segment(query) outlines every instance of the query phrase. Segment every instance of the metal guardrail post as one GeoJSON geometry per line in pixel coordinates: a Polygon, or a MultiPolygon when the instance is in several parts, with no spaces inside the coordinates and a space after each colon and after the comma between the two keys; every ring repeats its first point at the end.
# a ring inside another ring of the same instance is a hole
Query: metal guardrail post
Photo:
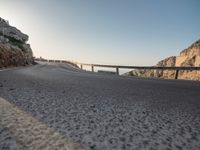
{"type": "Polygon", "coordinates": [[[119,75],[119,67],[116,67],[116,74],[119,75]]]}
{"type": "Polygon", "coordinates": [[[91,68],[92,68],[92,72],[94,72],[94,65],[92,65],[91,68]]]}
{"type": "Polygon", "coordinates": [[[178,79],[179,70],[176,70],[175,77],[175,79],[178,79]]]}

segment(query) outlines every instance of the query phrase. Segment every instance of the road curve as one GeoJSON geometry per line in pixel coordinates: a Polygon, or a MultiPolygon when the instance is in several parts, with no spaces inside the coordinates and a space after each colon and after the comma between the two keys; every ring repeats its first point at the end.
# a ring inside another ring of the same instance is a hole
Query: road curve
{"type": "Polygon", "coordinates": [[[24,111],[28,113],[48,126],[68,137],[82,144],[86,149],[93,150],[129,150],[160,149],[164,150],[172,149],[195,150],[200,149],[200,82],[175,80],[149,79],[129,77],[123,77],[115,75],[106,75],[83,71],[75,68],[69,65],[59,64],[40,64],[23,68],[0,71],[0,97],[4,98],[24,111]]]}

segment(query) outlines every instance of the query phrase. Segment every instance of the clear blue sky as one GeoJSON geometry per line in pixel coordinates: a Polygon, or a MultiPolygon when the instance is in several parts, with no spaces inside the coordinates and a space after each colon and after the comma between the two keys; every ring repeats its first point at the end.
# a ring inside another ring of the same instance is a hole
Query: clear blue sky
{"type": "Polygon", "coordinates": [[[5,19],[9,20],[10,24],[15,26],[24,32],[28,34],[30,38],[29,42],[31,45],[35,56],[41,56],[46,58],[65,59],[88,63],[118,64],[125,65],[153,65],[163,58],[174,55],[178,55],[180,51],[187,47],[192,43],[200,38],[200,0],[0,0],[0,16],[5,19]]]}

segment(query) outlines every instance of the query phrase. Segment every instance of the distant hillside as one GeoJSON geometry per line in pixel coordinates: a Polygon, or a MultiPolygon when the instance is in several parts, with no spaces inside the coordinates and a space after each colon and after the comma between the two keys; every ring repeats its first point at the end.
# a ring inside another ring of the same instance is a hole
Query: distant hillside
{"type": "MultiPolygon", "coordinates": [[[[165,59],[159,62],[158,62],[156,66],[200,66],[200,40],[198,40],[189,47],[188,48],[181,51],[179,56],[172,56],[165,59]]],[[[167,70],[166,71],[158,70],[134,70],[124,74],[130,76],[150,77],[169,78],[174,78],[175,74],[175,71],[171,71],[167,70]]],[[[179,79],[194,80],[200,80],[200,71],[180,71],[179,74],[179,79]]]]}
{"type": "Polygon", "coordinates": [[[15,66],[21,66],[28,65],[33,63],[33,55],[32,50],[29,44],[27,44],[28,39],[28,35],[25,34],[16,28],[9,25],[8,21],[4,20],[5,19],[0,18],[0,68],[4,67],[15,66]]]}

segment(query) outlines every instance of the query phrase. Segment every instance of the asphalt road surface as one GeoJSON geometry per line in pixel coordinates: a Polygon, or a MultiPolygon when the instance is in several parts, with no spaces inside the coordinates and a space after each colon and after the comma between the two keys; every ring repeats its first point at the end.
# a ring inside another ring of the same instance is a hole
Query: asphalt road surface
{"type": "MultiPolygon", "coordinates": [[[[144,149],[154,150],[158,149],[165,150],[173,149],[182,150],[196,150],[200,149],[200,82],[175,80],[149,79],[129,77],[125,77],[114,75],[107,75],[83,71],[63,64],[41,64],[33,66],[0,71],[0,97],[4,98],[24,111],[30,114],[51,128],[83,145],[85,149],[98,150],[146,150],[144,149]]],[[[0,137],[3,135],[0,131],[0,137]]]]}

